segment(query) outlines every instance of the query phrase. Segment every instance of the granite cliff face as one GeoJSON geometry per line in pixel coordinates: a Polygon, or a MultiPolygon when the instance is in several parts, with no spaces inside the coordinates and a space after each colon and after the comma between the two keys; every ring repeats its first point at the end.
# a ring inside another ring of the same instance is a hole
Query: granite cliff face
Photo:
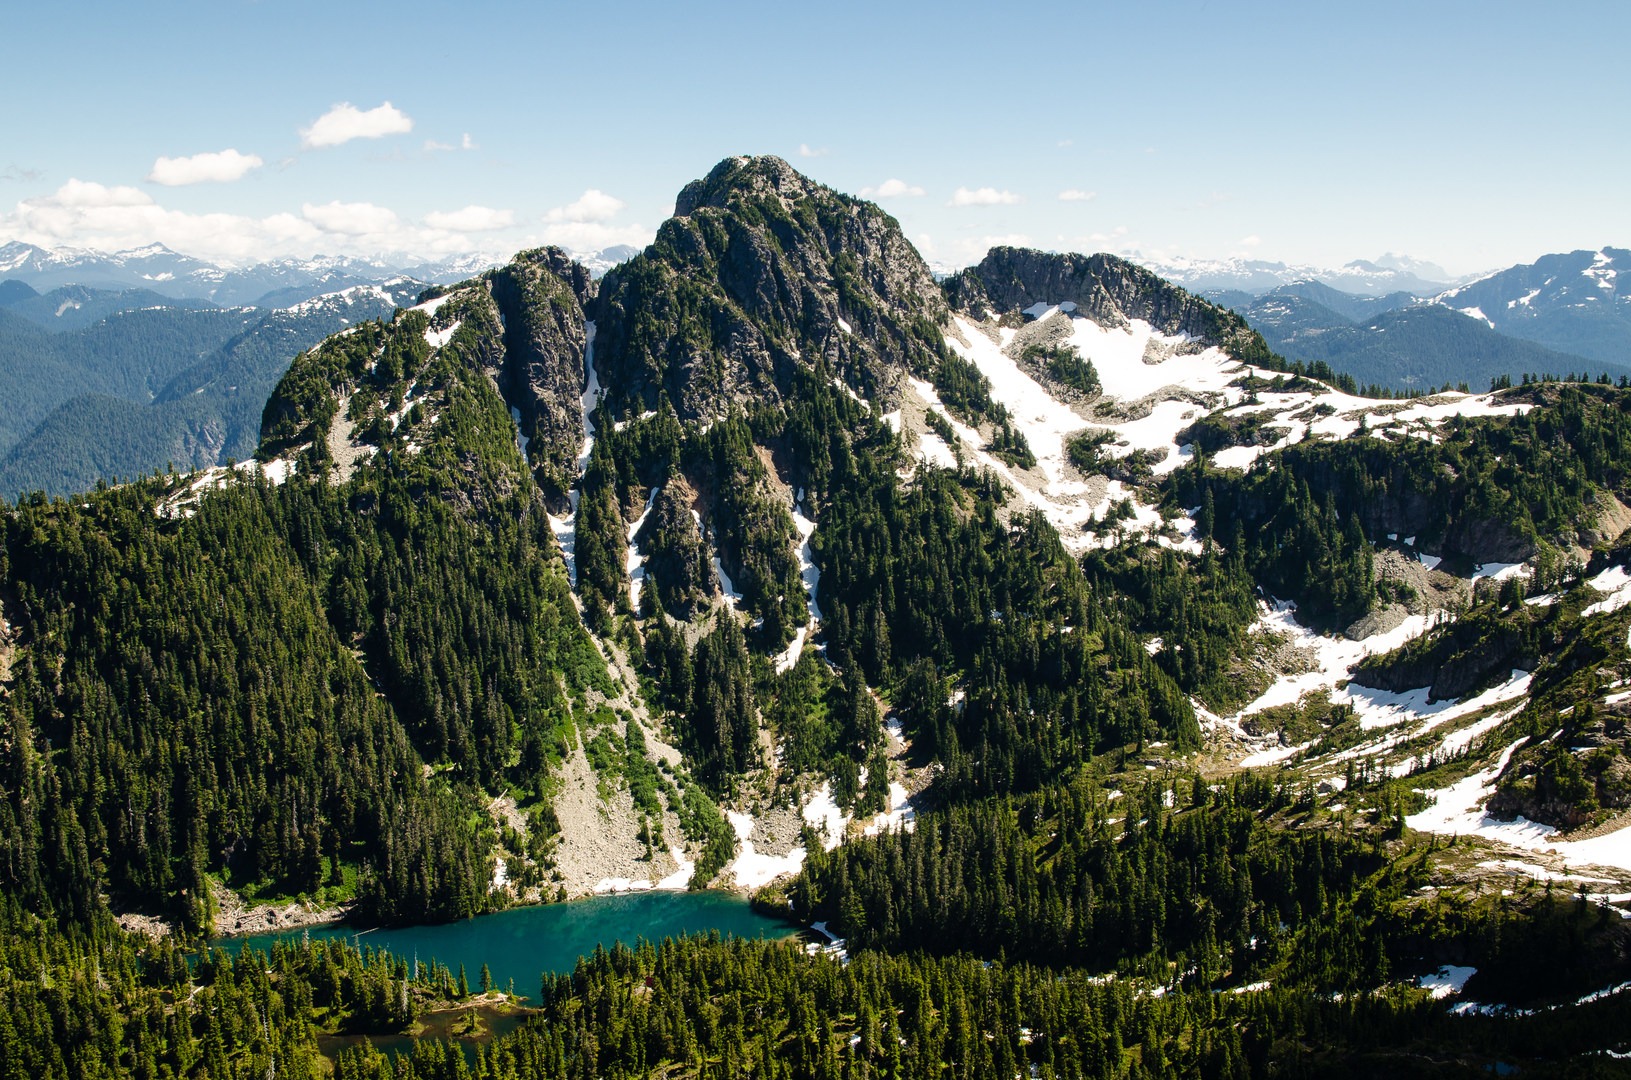
{"type": "Polygon", "coordinates": [[[594,310],[598,328],[596,361],[616,414],[654,410],[665,397],[682,420],[714,419],[745,401],[780,402],[791,389],[795,370],[822,364],[860,395],[889,402],[896,396],[900,371],[928,366],[941,348],[937,328],[946,318],[946,305],[926,265],[890,216],[871,204],[843,196],[800,175],[778,157],[729,158],[679,193],[675,213],[644,253],[605,276],[594,310]]]}
{"type": "Polygon", "coordinates": [[[519,430],[528,440],[528,457],[536,478],[552,508],[560,511],[567,503],[567,493],[575,481],[575,464],[582,438],[581,396],[585,385],[585,360],[588,337],[585,307],[593,301],[598,288],[589,271],[556,247],[523,253],[491,275],[491,293],[502,317],[505,351],[499,383],[506,399],[519,415],[519,430]]]}

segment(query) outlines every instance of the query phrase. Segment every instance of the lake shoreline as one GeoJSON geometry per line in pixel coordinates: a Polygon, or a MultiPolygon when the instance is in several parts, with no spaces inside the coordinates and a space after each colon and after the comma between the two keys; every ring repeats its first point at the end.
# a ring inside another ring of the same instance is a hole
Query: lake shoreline
{"type": "Polygon", "coordinates": [[[662,892],[646,890],[543,904],[524,904],[454,922],[400,927],[364,927],[340,921],[279,928],[266,933],[215,937],[206,944],[236,953],[247,947],[268,951],[282,941],[340,941],[422,963],[433,961],[457,973],[462,966],[472,978],[486,964],[494,987],[514,986],[524,999],[536,994],[541,973],[568,974],[583,957],[601,949],[687,936],[717,934],[725,937],[764,940],[798,939],[806,930],[801,923],[767,911],[733,891],[662,892]]]}

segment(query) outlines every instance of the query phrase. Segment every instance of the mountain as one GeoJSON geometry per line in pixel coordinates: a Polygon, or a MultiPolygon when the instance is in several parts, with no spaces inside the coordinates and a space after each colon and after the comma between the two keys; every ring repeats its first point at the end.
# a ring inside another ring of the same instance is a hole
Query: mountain
{"type": "MultiPolygon", "coordinates": [[[[1631,389],[1557,380],[1396,402],[1343,392],[1273,350],[1247,320],[1126,259],[1003,249],[940,283],[888,214],[766,157],[729,157],[683,189],[652,244],[600,277],[559,249],[533,250],[373,321],[356,321],[294,357],[265,403],[254,460],[0,508],[0,965],[12,971],[0,1033],[24,1073],[188,1072],[361,1076],[826,1075],[1390,1075],[1615,1069],[1631,999],[1624,913],[1631,865],[1620,814],[1630,808],[1631,389]],[[112,921],[197,936],[243,925],[242,910],[346,915],[359,926],[448,921],[522,901],[721,883],[810,928],[808,945],[692,939],[601,951],[539,985],[535,1017],[485,1042],[474,1059],[428,1042],[394,1065],[367,1040],[513,1006],[432,964],[318,941],[190,964],[172,938],[137,942],[112,921]]],[[[179,403],[200,376],[175,374],[162,397],[179,403]]]]}
{"type": "Polygon", "coordinates": [[[202,261],[178,254],[159,243],[115,253],[68,248],[46,250],[33,245],[12,241],[0,246],[0,275],[24,281],[37,289],[48,289],[64,285],[81,285],[96,289],[115,290],[146,287],[171,295],[189,295],[183,292],[173,292],[198,275],[209,273],[213,268],[202,261]]]}
{"type": "Polygon", "coordinates": [[[1605,247],[1597,251],[1579,251],[1545,256],[1533,263],[1513,267],[1436,295],[1434,301],[1480,320],[1502,333],[1536,342],[1554,350],[1585,356],[1596,365],[1625,365],[1631,355],[1631,292],[1621,288],[1617,277],[1622,271],[1631,273],[1631,250],[1605,247]]]}
{"type": "Polygon", "coordinates": [[[1483,322],[1439,305],[1389,308],[1390,300],[1349,297],[1314,283],[1301,283],[1271,291],[1239,308],[1254,328],[1260,330],[1271,348],[1291,360],[1324,363],[1362,385],[1401,390],[1426,390],[1445,385],[1488,386],[1492,380],[1506,375],[1516,379],[1529,372],[1631,374],[1631,364],[1596,364],[1582,357],[1561,353],[1494,331],[1483,322]],[[1314,297],[1337,304],[1351,314],[1339,313],[1314,297]],[[1366,317],[1365,312],[1379,308],[1382,313],[1366,317]]]}
{"type": "MultiPolygon", "coordinates": [[[[394,261],[329,255],[275,259],[235,266],[220,266],[172,252],[160,244],[114,253],[68,248],[50,250],[15,241],[0,246],[0,275],[40,292],[71,286],[104,294],[145,290],[175,300],[207,301],[218,306],[288,307],[311,298],[369,285],[395,288],[399,282],[418,283],[418,287],[461,281],[505,263],[504,256],[491,253],[468,253],[436,259],[394,261]]],[[[578,256],[596,278],[640,250],[626,244],[578,256]]]]}
{"type": "Polygon", "coordinates": [[[34,489],[60,495],[89,488],[98,481],[131,477],[171,466],[189,470],[250,456],[258,442],[260,414],[266,399],[296,353],[342,328],[385,316],[413,298],[417,285],[361,286],[277,311],[160,305],[119,311],[94,323],[42,334],[13,313],[47,319],[60,310],[72,326],[78,313],[92,315],[152,296],[144,293],[100,293],[71,285],[0,311],[0,384],[13,406],[0,426],[0,492],[11,498],[34,489]]]}
{"type": "Polygon", "coordinates": [[[67,285],[53,289],[46,293],[20,297],[5,306],[8,310],[50,330],[63,331],[82,329],[116,314],[147,309],[200,310],[215,307],[210,301],[194,299],[175,299],[148,289],[104,290],[78,285],[67,285]]]}
{"type": "Polygon", "coordinates": [[[1414,295],[1407,292],[1396,292],[1380,296],[1359,295],[1342,291],[1316,281],[1307,280],[1289,283],[1262,294],[1260,298],[1265,300],[1294,297],[1314,302],[1352,322],[1366,322],[1386,312],[1409,308],[1422,302],[1414,295]]]}
{"type": "Polygon", "coordinates": [[[286,307],[306,299],[364,285],[383,285],[393,279],[407,277],[426,283],[460,280],[501,261],[497,256],[463,256],[415,265],[409,272],[383,261],[337,256],[271,260],[238,267],[222,267],[170,251],[160,244],[114,253],[77,249],[48,250],[15,241],[0,246],[0,273],[43,292],[70,285],[105,293],[144,289],[171,299],[205,300],[220,306],[286,307]]]}
{"type": "Polygon", "coordinates": [[[1378,295],[1401,292],[1427,297],[1445,291],[1446,277],[1424,278],[1417,273],[1443,273],[1438,267],[1402,256],[1386,256],[1376,261],[1356,260],[1336,269],[1245,258],[1214,260],[1180,258],[1162,259],[1132,253],[1128,257],[1175,283],[1197,292],[1237,290],[1257,295],[1298,281],[1314,281],[1341,291],[1361,295],[1378,295]]]}
{"type": "Polygon", "coordinates": [[[38,292],[24,282],[13,279],[0,280],[0,306],[8,306],[39,296],[38,292]]]}

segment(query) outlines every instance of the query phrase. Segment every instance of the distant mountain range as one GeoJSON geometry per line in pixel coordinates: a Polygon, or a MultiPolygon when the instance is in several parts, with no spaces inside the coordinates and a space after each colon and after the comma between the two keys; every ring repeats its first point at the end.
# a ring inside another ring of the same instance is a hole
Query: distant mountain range
{"type": "Polygon", "coordinates": [[[1391,253],[1374,260],[1356,260],[1336,269],[1255,259],[1162,259],[1145,257],[1135,252],[1128,257],[1163,277],[1194,292],[1240,291],[1256,296],[1282,286],[1303,282],[1316,282],[1346,293],[1373,296],[1402,292],[1417,296],[1433,296],[1461,282],[1433,263],[1391,253]]]}
{"type": "Polygon", "coordinates": [[[54,494],[87,489],[100,479],[128,478],[168,466],[189,470],[247,456],[255,447],[263,404],[295,355],[328,335],[411,304],[427,284],[403,278],[391,286],[359,285],[279,310],[246,307],[218,308],[196,299],[169,300],[149,290],[106,291],[71,284],[41,295],[25,286],[0,293],[0,399],[8,404],[0,414],[0,498],[12,499],[34,489],[54,494]]]}
{"type": "MultiPolygon", "coordinates": [[[[472,253],[441,259],[399,264],[382,260],[339,256],[271,260],[238,267],[220,266],[174,252],[160,243],[114,253],[72,248],[47,249],[15,241],[0,246],[0,280],[14,280],[43,293],[69,284],[107,291],[147,290],[172,299],[202,299],[219,306],[286,307],[315,296],[329,294],[360,285],[383,285],[402,278],[429,284],[445,284],[464,280],[507,261],[508,254],[472,253]]],[[[597,275],[633,256],[639,249],[622,245],[577,257],[597,275]]]]}
{"type": "MultiPolygon", "coordinates": [[[[1631,374],[1631,294],[1622,293],[1618,278],[1631,264],[1631,250],[1606,248],[1551,255],[1448,288],[1351,291],[1334,286],[1328,272],[1259,290],[1231,286],[1202,289],[1203,295],[1246,316],[1272,348],[1294,361],[1323,361],[1362,384],[1410,390],[1464,382],[1477,388],[1498,375],[1591,373],[1631,374]]],[[[1269,280],[1221,273],[1215,264],[1207,280],[1269,280]]],[[[1400,265],[1399,273],[1423,273],[1425,264],[1400,265]]]]}
{"type": "Polygon", "coordinates": [[[1628,363],[1597,363],[1493,330],[1486,323],[1432,302],[1369,312],[1363,298],[1350,298],[1345,313],[1298,293],[1295,284],[1254,299],[1238,309],[1278,354],[1307,363],[1323,361],[1340,373],[1352,375],[1360,385],[1424,391],[1463,384],[1481,392],[1498,376],[1528,373],[1564,374],[1605,371],[1614,376],[1631,373],[1628,363]]]}
{"type": "Polygon", "coordinates": [[[1596,251],[1584,250],[1545,256],[1533,263],[1515,266],[1442,293],[1433,300],[1481,320],[1497,331],[1606,364],[1631,364],[1631,249],[1604,247],[1596,251]]]}

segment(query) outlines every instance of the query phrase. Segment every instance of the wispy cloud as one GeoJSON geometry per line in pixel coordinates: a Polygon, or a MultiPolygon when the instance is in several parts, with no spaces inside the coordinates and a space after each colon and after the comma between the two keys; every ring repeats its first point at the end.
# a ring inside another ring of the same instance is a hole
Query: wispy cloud
{"type": "Polygon", "coordinates": [[[813,148],[807,144],[801,143],[798,149],[798,153],[801,158],[813,158],[824,157],[828,155],[829,151],[827,147],[813,148]]]}
{"type": "Polygon", "coordinates": [[[902,197],[922,197],[926,190],[920,186],[908,184],[898,178],[891,178],[878,185],[861,188],[859,194],[864,198],[884,199],[902,197]]]}
{"type": "Polygon", "coordinates": [[[337,104],[307,128],[301,129],[302,144],[309,148],[336,146],[358,138],[377,138],[394,134],[404,134],[412,131],[414,121],[386,101],[378,107],[364,111],[347,102],[337,104]]]}
{"type": "Polygon", "coordinates": [[[151,182],[167,186],[181,186],[207,182],[230,182],[238,180],[265,163],[258,155],[241,153],[234,148],[216,152],[205,152],[186,157],[158,157],[147,178],[151,182]]]}
{"type": "Polygon", "coordinates": [[[425,223],[432,228],[461,232],[477,232],[507,228],[514,224],[514,211],[495,209],[471,204],[459,210],[446,212],[433,212],[425,216],[425,223]]]}
{"type": "Polygon", "coordinates": [[[982,187],[975,189],[964,187],[958,187],[947,205],[956,207],[1002,205],[1013,205],[1023,201],[1022,197],[1008,190],[1000,190],[990,187],[982,187]]]}
{"type": "Polygon", "coordinates": [[[1057,197],[1059,201],[1070,202],[1090,201],[1096,197],[1096,192],[1073,188],[1060,191],[1057,197]]]}
{"type": "Polygon", "coordinates": [[[1261,237],[1255,234],[1252,234],[1240,239],[1239,243],[1241,246],[1249,249],[1258,247],[1262,242],[1261,237]]]}
{"type": "Polygon", "coordinates": [[[7,166],[4,170],[0,170],[0,181],[19,182],[32,182],[42,178],[44,174],[42,170],[25,168],[13,164],[7,166]]]}
{"type": "Polygon", "coordinates": [[[565,206],[553,208],[543,217],[546,222],[557,223],[566,222],[583,223],[609,220],[625,207],[625,202],[597,189],[587,189],[580,198],[565,206]]]}

